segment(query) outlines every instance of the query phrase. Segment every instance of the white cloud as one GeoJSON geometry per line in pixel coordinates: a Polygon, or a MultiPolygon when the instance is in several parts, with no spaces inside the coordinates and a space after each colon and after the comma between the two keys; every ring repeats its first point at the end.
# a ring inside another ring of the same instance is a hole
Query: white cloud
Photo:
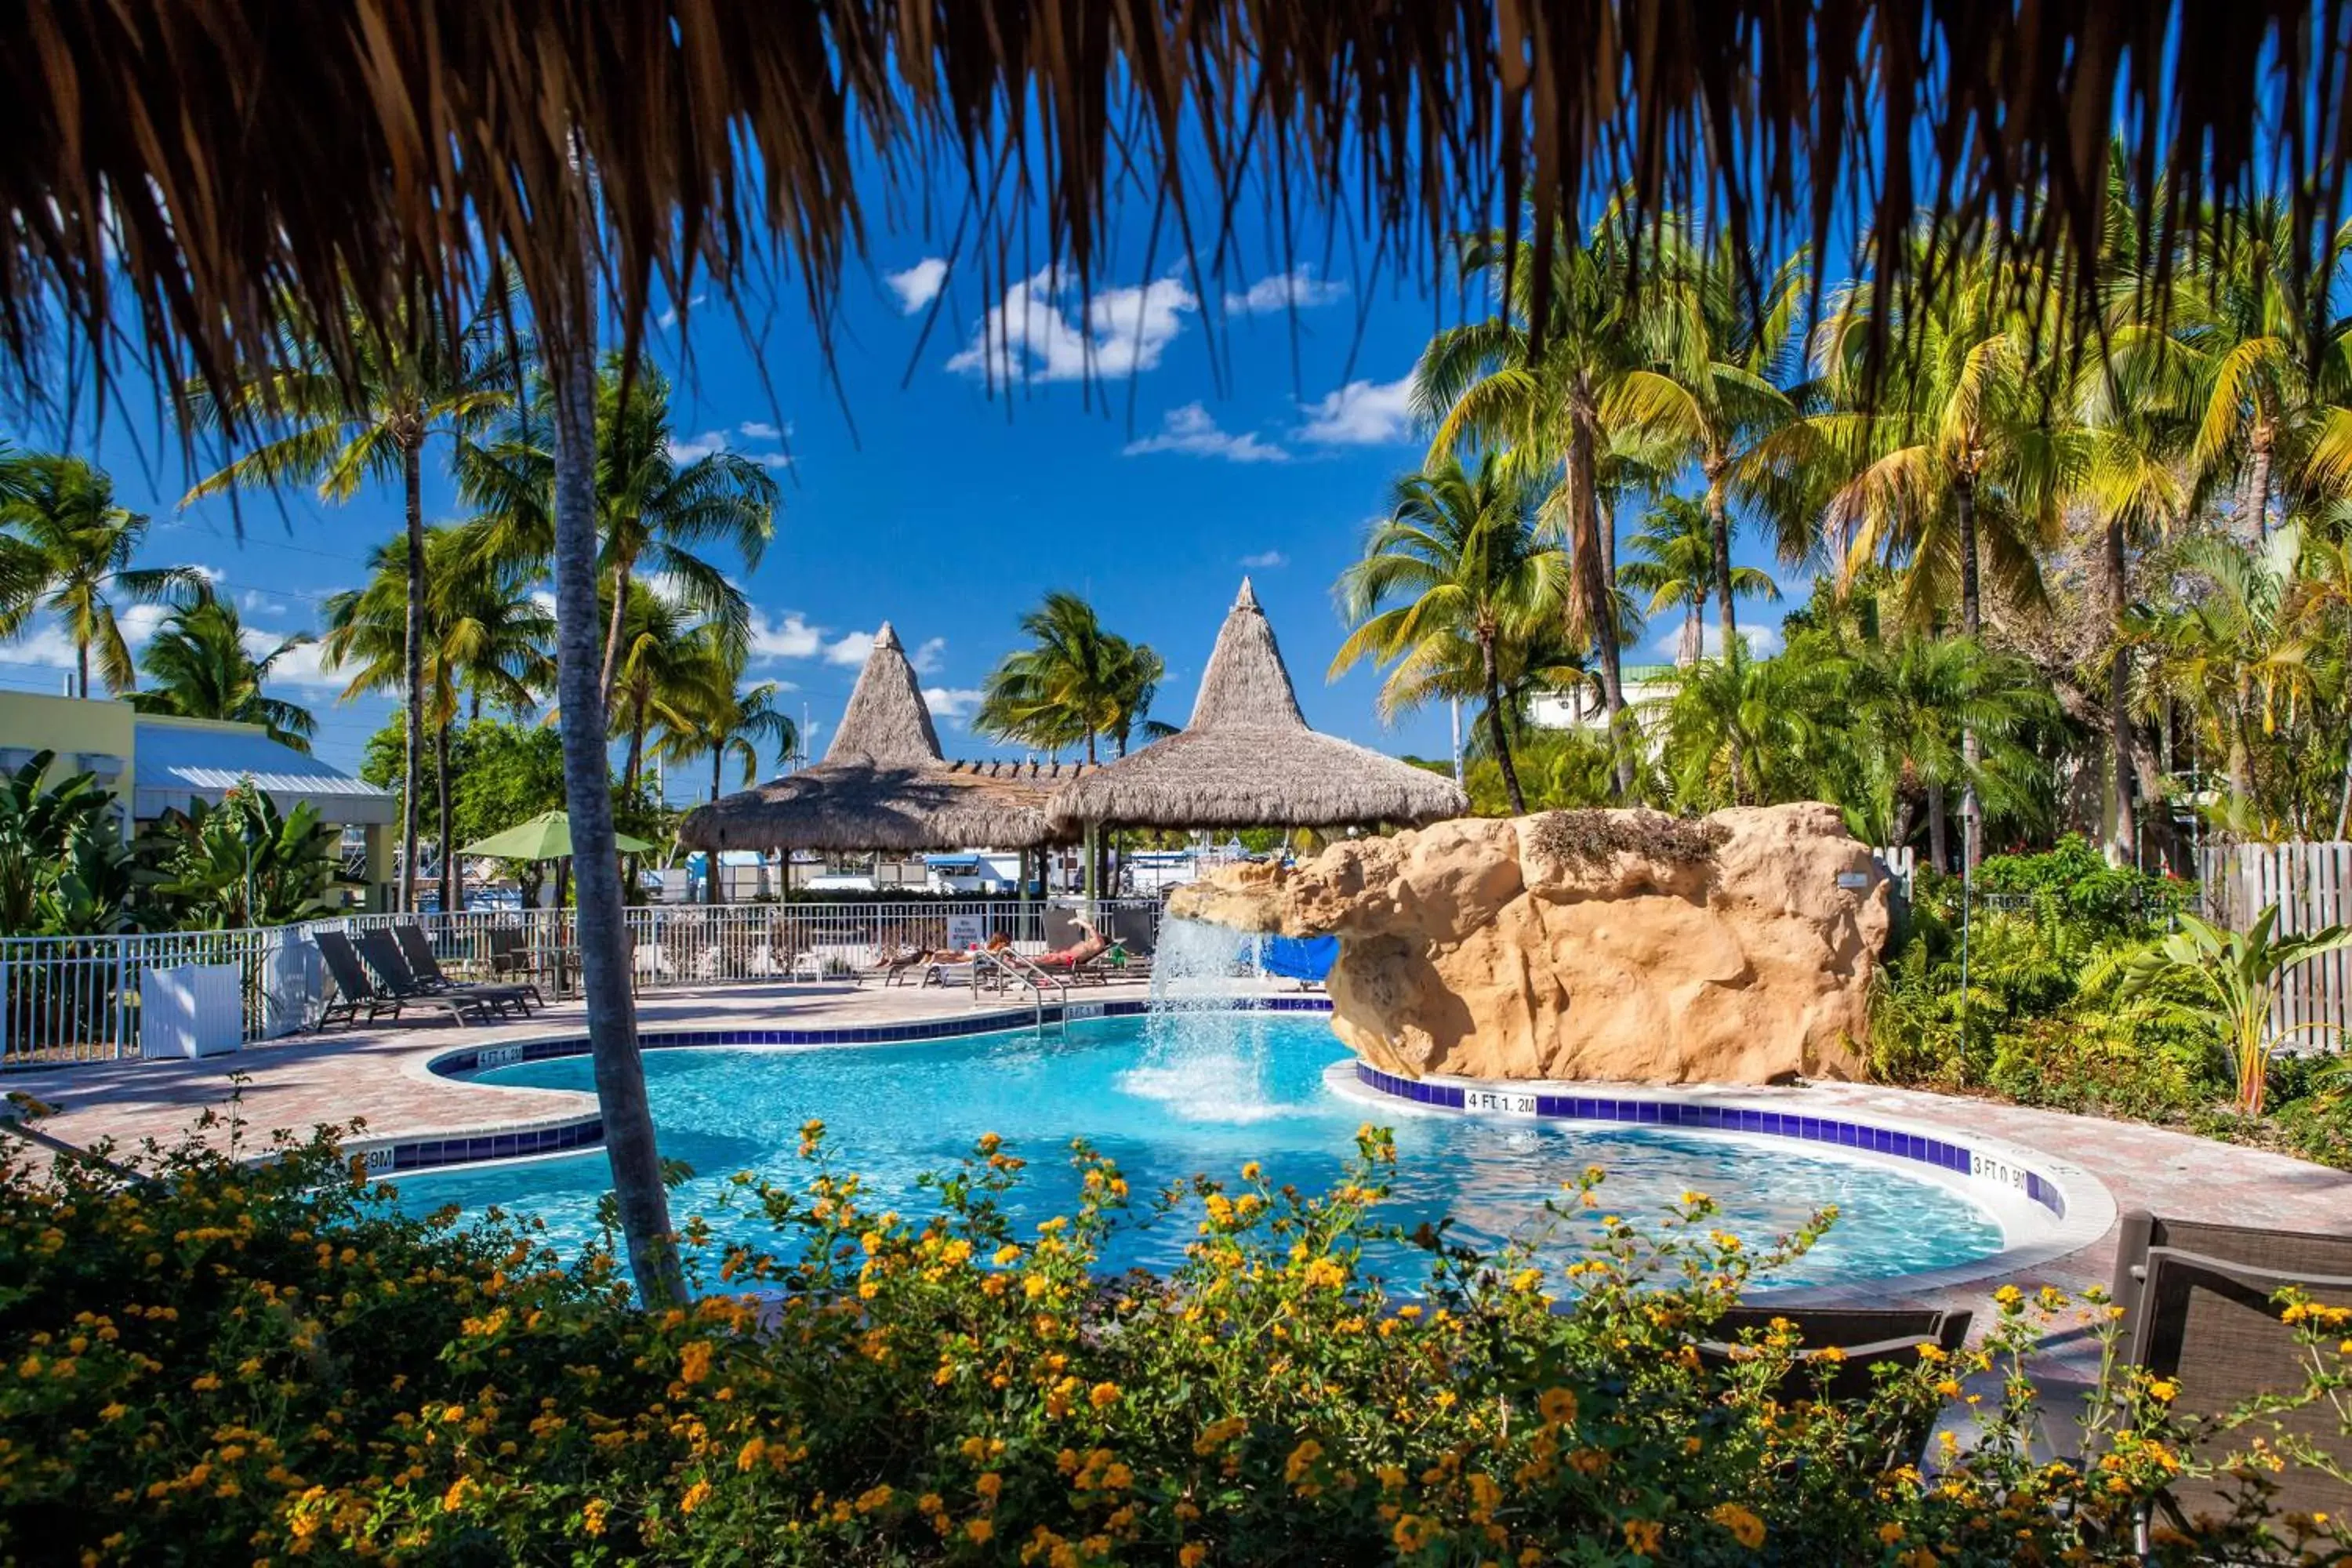
{"type": "Polygon", "coordinates": [[[1167,412],[1160,433],[1128,443],[1122,451],[1129,456],[1162,452],[1180,452],[1240,462],[1286,461],[1290,455],[1284,449],[1262,441],[1253,433],[1234,434],[1222,430],[1202,403],[1195,402],[1167,412]]]}
{"type": "Polygon", "coordinates": [[[1256,280],[1244,290],[1225,294],[1225,310],[1231,314],[1257,314],[1307,309],[1337,301],[1348,292],[1345,282],[1317,278],[1313,264],[1303,262],[1288,272],[1276,274],[1256,280]]]}
{"type": "MultiPolygon", "coordinates": [[[[76,667],[77,652],[71,640],[52,617],[43,616],[33,620],[16,638],[2,645],[7,662],[70,670],[76,667]]],[[[152,604],[131,604],[118,610],[117,621],[128,646],[135,655],[150,639],[170,611],[168,606],[152,604]]]]}
{"type": "Polygon", "coordinates": [[[749,454],[751,460],[768,469],[780,470],[793,467],[793,460],[788,454],[777,452],[749,454]]]}
{"type": "Polygon", "coordinates": [[[674,437],[668,441],[667,451],[673,462],[684,465],[727,449],[728,440],[726,432],[712,429],[695,437],[674,437]]]}
{"type": "MultiPolygon", "coordinates": [[[[675,329],[680,318],[680,312],[674,305],[661,311],[656,320],[659,330],[666,331],[675,329]]],[[[690,297],[688,309],[698,308],[705,302],[707,295],[698,294],[690,297]]]]}
{"type": "Polygon", "coordinates": [[[929,710],[936,717],[959,723],[965,720],[983,698],[984,692],[978,689],[924,688],[922,694],[929,710]]]}
{"type": "Polygon", "coordinates": [[[824,648],[824,657],[828,663],[851,668],[862,666],[871,651],[875,641],[875,634],[864,631],[851,631],[825,645],[824,648]]]}
{"type": "Polygon", "coordinates": [[[823,629],[810,626],[799,612],[786,612],[781,621],[772,621],[755,605],[751,610],[750,647],[755,659],[808,658],[822,650],[824,636],[823,629]]]}
{"type": "Polygon", "coordinates": [[[1354,380],[1306,407],[1309,421],[1295,433],[1300,440],[1327,445],[1372,445],[1396,443],[1408,439],[1412,435],[1409,375],[1386,384],[1354,380]]]}
{"type": "MultiPolygon", "coordinates": [[[[289,649],[271,668],[266,684],[272,687],[286,687],[310,691],[342,692],[355,672],[351,669],[331,669],[324,667],[324,647],[315,641],[289,649]]],[[[285,634],[250,626],[244,628],[243,637],[247,652],[256,658],[264,657],[284,640],[285,634]]]]}
{"type": "Polygon", "coordinates": [[[236,595],[236,604],[242,613],[253,615],[275,615],[284,613],[288,606],[282,601],[275,600],[257,589],[246,589],[236,595]]]}
{"type": "Polygon", "coordinates": [[[1238,563],[1245,569],[1274,569],[1283,567],[1288,563],[1288,557],[1278,550],[1269,550],[1242,557],[1238,563]]]}
{"type": "Polygon", "coordinates": [[[886,275],[885,281],[897,296],[902,314],[912,314],[929,306],[940,291],[950,268],[945,258],[928,256],[905,270],[886,275]]]}
{"type": "Polygon", "coordinates": [[[1140,286],[1099,290],[1085,300],[1079,317],[1065,312],[1080,305],[1078,289],[1048,268],[1013,285],[966,348],[949,359],[948,369],[963,374],[1042,381],[1070,380],[1090,376],[1114,378],[1156,368],[1168,344],[1181,331],[1183,314],[1198,310],[1198,300],[1179,280],[1164,277],[1140,286]]]}
{"type": "Polygon", "coordinates": [[[198,576],[210,584],[217,584],[226,579],[225,570],[216,567],[199,563],[191,565],[186,570],[198,576]]]}
{"type": "Polygon", "coordinates": [[[916,648],[910,658],[911,666],[918,673],[928,674],[936,672],[940,667],[946,641],[945,637],[936,637],[925,641],[916,648]]]}
{"type": "Polygon", "coordinates": [[[785,431],[773,424],[759,421],[747,421],[738,425],[737,433],[747,440],[772,442],[779,441],[784,437],[785,431]]]}

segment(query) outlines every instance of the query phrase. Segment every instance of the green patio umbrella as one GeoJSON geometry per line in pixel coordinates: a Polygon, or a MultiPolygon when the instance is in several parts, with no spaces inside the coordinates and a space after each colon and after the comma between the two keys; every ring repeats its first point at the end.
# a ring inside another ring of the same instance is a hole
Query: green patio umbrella
{"type": "MultiPolygon", "coordinates": [[[[548,811],[524,823],[459,848],[459,855],[533,861],[570,858],[573,853],[567,813],[559,809],[548,811]]],[[[646,841],[615,832],[615,847],[622,852],[644,852],[654,847],[646,841]]]]}

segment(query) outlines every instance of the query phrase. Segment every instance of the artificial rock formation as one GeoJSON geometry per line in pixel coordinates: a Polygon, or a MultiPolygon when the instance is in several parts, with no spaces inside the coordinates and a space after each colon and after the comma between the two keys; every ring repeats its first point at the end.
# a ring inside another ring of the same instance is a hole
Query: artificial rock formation
{"type": "Polygon", "coordinates": [[[1226,868],[1173,896],[1171,913],[1256,931],[1339,935],[1339,956],[1328,980],[1336,1033],[1364,1058],[1390,1072],[1453,1074],[1488,1079],[1601,1079],[1664,1082],[1763,1082],[1790,1077],[1851,1078],[1859,1071],[1870,974],[1888,932],[1888,887],[1870,849],[1847,834],[1834,807],[1813,803],[1724,811],[1696,822],[1640,811],[1563,811],[1509,820],[1461,819],[1385,838],[1344,841],[1292,869],[1254,865],[1226,868]]]}

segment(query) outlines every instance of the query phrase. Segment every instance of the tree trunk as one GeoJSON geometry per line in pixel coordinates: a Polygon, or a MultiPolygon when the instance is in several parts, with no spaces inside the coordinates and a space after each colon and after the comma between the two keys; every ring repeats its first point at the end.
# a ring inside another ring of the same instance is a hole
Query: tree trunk
{"type": "Polygon", "coordinates": [[[1587,399],[1572,405],[1569,459],[1570,498],[1573,534],[1580,531],[1584,538],[1573,541],[1578,560],[1575,566],[1583,587],[1584,608],[1599,657],[1604,705],[1614,762],[1618,797],[1630,801],[1634,788],[1634,766],[1622,722],[1624,707],[1612,578],[1606,574],[1614,541],[1603,542],[1596,481],[1598,443],[1597,415],[1587,399]]]}
{"type": "Polygon", "coordinates": [[[604,706],[608,708],[613,699],[617,675],[617,666],[625,623],[626,600],[633,575],[632,563],[623,563],[616,570],[614,585],[614,602],[604,648],[599,686],[604,706]]]}
{"type": "Polygon", "coordinates": [[[2114,771],[2113,785],[2116,798],[2109,858],[2117,864],[2138,865],[2138,843],[2128,706],[2129,686],[2129,658],[2124,644],[2124,619],[2127,602],[2126,555],[2120,517],[2110,520],[2105,531],[2105,550],[2113,645],[2109,665],[2109,726],[2114,771]]]}
{"type": "Polygon", "coordinates": [[[83,638],[77,638],[77,664],[78,684],[77,694],[79,699],[87,700],[89,695],[89,669],[88,640],[83,638]]]}
{"type": "Polygon", "coordinates": [[[1515,767],[1502,717],[1502,701],[1492,633],[1479,637],[1487,719],[1500,773],[1514,816],[1527,816],[1527,805],[1515,767]]]}
{"type": "MultiPolygon", "coordinates": [[[[721,879],[722,876],[721,851],[714,847],[706,849],[706,904],[715,907],[723,903],[721,879]]],[[[711,803],[716,804],[721,797],[723,768],[726,748],[723,739],[713,750],[713,773],[710,795],[711,803]]]]}
{"type": "Polygon", "coordinates": [[[1676,656],[1677,668],[1686,669],[1696,665],[1702,654],[1701,600],[1694,598],[1686,604],[1684,620],[1678,637],[1676,656]]]}
{"type": "MultiPolygon", "coordinates": [[[[593,478],[596,377],[593,299],[541,301],[541,321],[562,322],[569,342],[559,340],[551,357],[555,395],[555,561],[560,701],[573,721],[562,725],[567,803],[574,853],[579,954],[593,1071],[619,1219],[633,1277],[644,1303],[656,1308],[685,1300],[686,1288],[671,1224],[639,1051],[614,827],[605,724],[587,718],[605,711],[597,660],[597,523],[593,478]]],[[[593,289],[593,246],[583,243],[584,291],[593,289]]]]}
{"type": "MultiPolygon", "coordinates": [[[[1980,646],[1981,611],[1973,474],[1963,472],[1955,486],[1955,511],[1958,528],[1962,635],[1980,646]]],[[[1962,731],[1963,789],[1961,806],[1964,868],[1972,870],[1980,861],[1982,854],[1981,803],[1975,784],[1980,758],[1980,741],[1973,724],[1965,724],[1962,731]]]]}
{"type": "Polygon", "coordinates": [[[1708,484],[1704,503],[1710,526],[1714,592],[1717,604],[1723,657],[1728,658],[1738,646],[1730,553],[1731,527],[1725,490],[1725,477],[1728,462],[1720,453],[1710,458],[1704,471],[1708,484]]]}
{"type": "Polygon", "coordinates": [[[405,495],[406,595],[404,642],[405,718],[404,749],[403,839],[397,906],[403,913],[414,911],[419,810],[417,785],[423,754],[423,652],[425,576],[420,445],[405,442],[401,452],[405,495]]]}
{"type": "Polygon", "coordinates": [[[437,827],[442,870],[440,907],[445,914],[459,910],[462,900],[462,879],[454,848],[452,795],[449,773],[449,724],[446,721],[436,726],[436,754],[437,808],[437,827]]]}
{"type": "Polygon", "coordinates": [[[2254,540],[2258,544],[2267,539],[2267,507],[2273,456],[2273,434],[2268,418],[2258,414],[2252,427],[2250,437],[2251,455],[2247,486],[2247,509],[2252,520],[2254,540]]]}
{"type": "Polygon", "coordinates": [[[1929,784],[1926,791],[1926,808],[1929,837],[1929,858],[1938,874],[1948,873],[1950,868],[1947,806],[1945,787],[1939,784],[1929,784]]]}

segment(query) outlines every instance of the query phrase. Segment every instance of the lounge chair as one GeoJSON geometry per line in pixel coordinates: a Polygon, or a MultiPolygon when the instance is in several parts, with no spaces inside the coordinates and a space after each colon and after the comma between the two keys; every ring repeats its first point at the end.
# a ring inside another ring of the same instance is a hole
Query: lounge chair
{"type": "Polygon", "coordinates": [[[451,994],[478,995],[487,1000],[508,994],[515,994],[526,1004],[521,1010],[528,1016],[530,1003],[544,1008],[544,1001],[535,984],[527,980],[510,983],[485,983],[454,980],[444,973],[427,935],[420,925],[404,922],[392,928],[393,936],[419,988],[429,994],[451,994]]]}
{"type": "Polygon", "coordinates": [[[407,1005],[441,1010],[461,1024],[487,1022],[496,1016],[487,1004],[476,998],[419,994],[403,998],[377,987],[347,934],[320,931],[312,937],[335,984],[336,997],[325,1004],[316,1027],[323,1029],[339,1019],[355,1026],[364,1008],[366,1021],[373,1023],[381,1017],[398,1018],[407,1005]]]}
{"type": "MultiPolygon", "coordinates": [[[[1776,1392],[1782,1401],[1824,1399],[1840,1404],[1866,1402],[1872,1394],[1882,1367],[1910,1368],[1919,1363],[1922,1349],[1931,1345],[1948,1355],[1961,1350],[1973,1317],[1969,1311],[1747,1307],[1728,1310],[1715,1321],[1711,1337],[1697,1343],[1701,1363],[1720,1371],[1738,1360],[1740,1337],[1749,1330],[1761,1336],[1778,1318],[1794,1324],[1805,1353],[1833,1347],[1843,1353],[1823,1376],[1823,1363],[1802,1356],[1786,1372],[1776,1392]]],[[[1932,1417],[1887,1433],[1891,1464],[1917,1461],[1935,1426],[1932,1417]]]]}
{"type": "Polygon", "coordinates": [[[402,1002],[443,1001],[458,1002],[493,1016],[510,1012],[514,1016],[529,1016],[521,986],[486,986],[477,989],[437,991],[422,983],[408,963],[398,943],[388,931],[373,930],[360,932],[356,944],[358,952],[376,976],[379,993],[402,1002]]]}
{"type": "MultiPolygon", "coordinates": [[[[2174,1409],[2191,1417],[2223,1413],[2256,1395],[2291,1394],[2305,1387],[2309,1363],[2273,1297],[2287,1286],[2300,1287],[2316,1304],[2352,1308],[2352,1237],[2286,1232],[2165,1218],[2137,1210],[2124,1216],[2118,1239],[2114,1300],[2124,1309],[2124,1357],[2128,1363],[2179,1385],[2174,1409]]],[[[2290,1412],[2252,1422],[2217,1440],[2226,1447],[2250,1447],[2255,1436],[2275,1437],[2269,1424],[2352,1466],[2352,1439],[2336,1405],[2324,1398],[2290,1412]]],[[[2305,1466],[2291,1466],[2271,1478],[2273,1514],[2326,1512],[2337,1518],[2352,1512],[2352,1487],[2305,1466]]],[[[2184,1479],[2168,1489],[2159,1507],[2179,1524],[2203,1513],[2226,1516],[2243,1484],[2223,1478],[2184,1479]]]]}

